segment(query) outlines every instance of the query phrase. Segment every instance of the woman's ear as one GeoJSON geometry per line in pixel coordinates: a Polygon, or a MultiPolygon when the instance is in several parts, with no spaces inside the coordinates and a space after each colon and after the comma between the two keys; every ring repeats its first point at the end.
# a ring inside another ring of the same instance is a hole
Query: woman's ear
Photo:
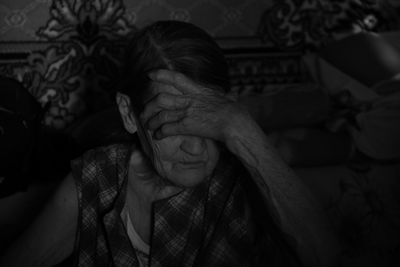
{"type": "Polygon", "coordinates": [[[116,96],[116,100],[121,117],[125,128],[128,132],[132,134],[136,132],[137,131],[137,127],[134,114],[131,107],[131,103],[130,99],[127,95],[117,92],[116,96]]]}

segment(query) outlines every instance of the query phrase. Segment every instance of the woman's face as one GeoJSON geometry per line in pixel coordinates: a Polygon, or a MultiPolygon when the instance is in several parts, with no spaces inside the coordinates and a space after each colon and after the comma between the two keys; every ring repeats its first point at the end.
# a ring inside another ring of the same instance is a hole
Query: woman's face
{"type": "MultiPolygon", "coordinates": [[[[156,171],[162,179],[166,179],[173,184],[180,187],[193,187],[210,177],[219,159],[219,150],[216,142],[210,139],[194,136],[190,136],[180,135],[167,137],[160,140],[152,139],[153,133],[142,127],[143,125],[136,116],[137,124],[141,123],[141,126],[137,125],[140,139],[145,152],[151,160],[156,171]]],[[[173,87],[158,83],[153,83],[151,89],[151,94],[150,98],[160,93],[164,93],[182,94],[179,90],[173,87]]]]}

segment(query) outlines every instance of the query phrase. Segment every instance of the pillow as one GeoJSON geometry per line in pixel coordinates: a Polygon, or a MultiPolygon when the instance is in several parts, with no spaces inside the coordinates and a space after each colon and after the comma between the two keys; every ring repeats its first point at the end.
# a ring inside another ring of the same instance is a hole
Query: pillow
{"type": "Polygon", "coordinates": [[[328,98],[325,92],[320,89],[316,84],[312,83],[303,83],[305,84],[291,85],[275,94],[265,95],[256,94],[239,97],[239,102],[245,106],[264,131],[267,132],[278,129],[290,128],[299,126],[303,126],[321,122],[327,118],[330,111],[329,108],[328,98]]]}
{"type": "MultiPolygon", "coordinates": [[[[395,79],[388,80],[377,83],[373,88],[367,87],[343,72],[316,54],[309,54],[304,57],[304,61],[308,67],[314,79],[331,95],[335,95],[343,91],[349,91],[355,100],[349,108],[355,112],[352,119],[349,122],[347,117],[342,117],[347,121],[346,125],[358,150],[375,159],[384,160],[391,160],[400,158],[400,82],[395,79]],[[361,106],[360,103],[367,103],[361,106]],[[364,106],[364,110],[359,108],[364,106]]],[[[345,110],[339,110],[339,112],[345,112],[345,110]]]]}
{"type": "Polygon", "coordinates": [[[354,128],[350,128],[354,141],[360,151],[373,158],[383,160],[389,160],[400,159],[400,80],[389,80],[381,83],[375,88],[380,94],[380,98],[373,102],[371,106],[368,110],[358,113],[355,118],[358,127],[354,128]]]}
{"type": "Polygon", "coordinates": [[[387,40],[391,40],[390,37],[383,38],[382,36],[374,33],[359,33],[357,34],[351,35],[338,41],[331,43],[319,51],[319,55],[325,60],[348,75],[349,75],[366,86],[371,86],[380,81],[391,78],[400,71],[400,52],[387,40]]]}
{"type": "Polygon", "coordinates": [[[321,57],[317,54],[314,53],[310,53],[303,56],[303,61],[315,82],[319,84],[329,95],[335,95],[343,91],[347,91],[351,93],[353,97],[360,101],[365,102],[369,102],[374,100],[378,98],[378,95],[372,90],[352,77],[342,71],[321,57]]]}

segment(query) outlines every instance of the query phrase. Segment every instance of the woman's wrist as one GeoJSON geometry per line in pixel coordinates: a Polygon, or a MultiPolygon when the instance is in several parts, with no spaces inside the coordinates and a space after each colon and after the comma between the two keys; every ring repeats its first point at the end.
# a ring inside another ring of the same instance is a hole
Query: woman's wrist
{"type": "Polygon", "coordinates": [[[260,134],[261,129],[254,120],[248,111],[242,106],[238,105],[238,106],[232,114],[228,120],[227,125],[225,128],[224,134],[223,141],[229,150],[234,153],[235,147],[238,143],[241,143],[240,140],[247,140],[255,138],[256,136],[260,134]]]}

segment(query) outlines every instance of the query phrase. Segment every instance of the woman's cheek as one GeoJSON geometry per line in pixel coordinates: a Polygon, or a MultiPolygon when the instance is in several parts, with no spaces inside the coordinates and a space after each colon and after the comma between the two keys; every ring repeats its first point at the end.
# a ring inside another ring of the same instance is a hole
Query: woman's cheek
{"type": "Polygon", "coordinates": [[[154,157],[153,160],[153,164],[155,168],[160,175],[164,177],[168,177],[168,175],[172,170],[177,155],[176,154],[178,146],[176,146],[176,142],[174,142],[173,138],[165,138],[161,140],[155,140],[152,142],[153,146],[153,152],[154,157]]]}

